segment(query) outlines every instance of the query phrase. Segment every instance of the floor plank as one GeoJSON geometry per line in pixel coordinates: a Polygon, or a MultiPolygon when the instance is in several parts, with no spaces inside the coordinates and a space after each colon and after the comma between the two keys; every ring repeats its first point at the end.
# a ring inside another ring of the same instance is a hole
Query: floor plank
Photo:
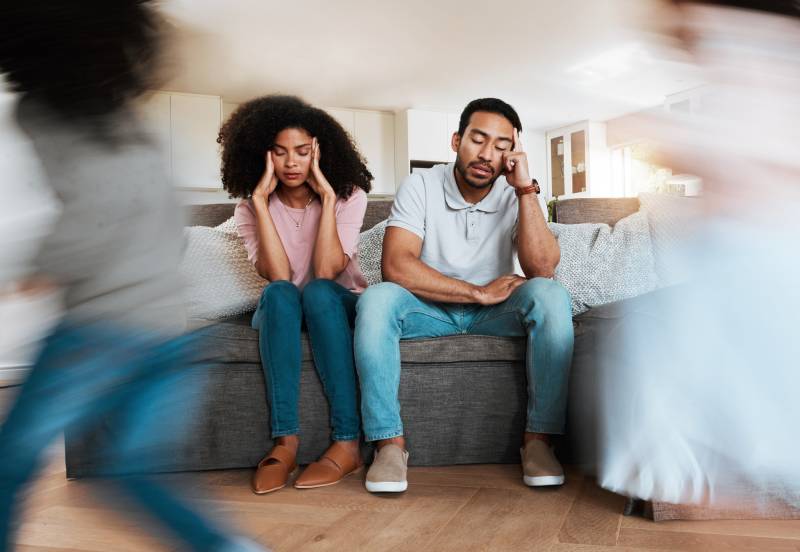
{"type": "Polygon", "coordinates": [[[372,549],[367,544],[382,531],[384,527],[396,518],[396,514],[391,512],[365,511],[354,511],[346,514],[339,523],[333,524],[302,544],[298,550],[318,552],[332,552],[365,550],[372,549]]]}
{"type": "Polygon", "coordinates": [[[368,544],[371,550],[390,550],[394,552],[413,552],[429,549],[431,543],[441,531],[476,494],[476,489],[461,487],[451,487],[447,493],[418,494],[411,505],[405,508],[376,535],[368,544]]]}
{"type": "Polygon", "coordinates": [[[480,488],[470,500],[444,527],[432,542],[429,549],[443,552],[469,549],[474,550],[491,550],[490,546],[500,527],[500,521],[504,516],[509,515],[521,500],[521,493],[493,488],[480,488]]]}
{"type": "Polygon", "coordinates": [[[620,526],[625,499],[620,496],[599,488],[593,480],[588,479],[583,482],[581,490],[564,522],[559,535],[559,541],[567,543],[611,546],[616,545],[620,526]]]}
{"type": "Polygon", "coordinates": [[[143,550],[171,550],[176,543],[162,541],[159,535],[153,534],[149,528],[131,518],[120,518],[105,510],[70,507],[54,506],[39,513],[34,519],[26,521],[20,526],[16,538],[17,544],[37,546],[56,546],[88,551],[105,552],[112,550],[122,552],[137,552],[143,550]]]}

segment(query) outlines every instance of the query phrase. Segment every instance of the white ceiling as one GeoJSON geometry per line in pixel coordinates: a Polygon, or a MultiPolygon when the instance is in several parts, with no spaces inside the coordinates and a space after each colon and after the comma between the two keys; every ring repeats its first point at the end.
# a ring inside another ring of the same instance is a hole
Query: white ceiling
{"type": "Polygon", "coordinates": [[[498,96],[516,106],[527,128],[544,130],[587,119],[601,120],[660,103],[664,96],[702,84],[695,68],[664,54],[665,35],[652,32],[655,26],[663,25],[664,3],[658,0],[507,0],[503,3],[473,0],[311,0],[278,2],[258,0],[165,0],[163,6],[178,30],[174,49],[177,74],[168,90],[219,95],[226,101],[237,103],[262,94],[278,92],[297,94],[318,105],[383,110],[417,108],[459,112],[467,101],[480,96],[498,96]]]}

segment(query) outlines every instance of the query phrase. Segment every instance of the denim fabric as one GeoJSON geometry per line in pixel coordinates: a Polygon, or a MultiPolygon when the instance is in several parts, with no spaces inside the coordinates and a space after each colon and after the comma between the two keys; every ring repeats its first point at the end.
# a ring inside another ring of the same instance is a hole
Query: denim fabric
{"type": "MultiPolygon", "coordinates": [[[[188,399],[194,379],[187,375],[191,352],[197,349],[197,343],[189,336],[166,340],[140,334],[106,324],[77,327],[61,326],[47,339],[39,358],[21,389],[0,431],[0,551],[11,548],[11,523],[16,500],[25,484],[33,478],[40,465],[43,450],[67,427],[75,433],[92,432],[102,425],[114,428],[113,437],[107,447],[95,452],[102,462],[101,475],[112,478],[117,472],[155,470],[166,461],[159,447],[178,431],[183,431],[193,406],[188,399]]],[[[140,474],[113,479],[121,489],[131,496],[194,550],[218,550],[231,541],[224,533],[187,507],[163,487],[140,474]]]]}
{"type": "Polygon", "coordinates": [[[358,303],[355,332],[355,354],[362,395],[362,415],[366,440],[371,441],[403,435],[398,394],[401,366],[399,340],[465,334],[500,336],[527,336],[526,366],[528,385],[528,399],[526,431],[557,434],[564,431],[568,378],[574,339],[569,295],[561,285],[549,279],[535,277],[516,289],[505,302],[491,306],[449,304],[424,301],[398,285],[386,282],[367,288],[358,303]]]}
{"type": "Polygon", "coordinates": [[[275,281],[265,287],[251,325],[259,331],[259,348],[264,372],[270,411],[272,437],[297,434],[299,430],[298,408],[301,362],[301,332],[304,323],[309,335],[314,362],[330,405],[332,433],[333,440],[351,440],[359,437],[360,425],[357,401],[357,388],[353,354],[353,327],[358,296],[331,280],[317,279],[306,285],[302,291],[289,281],[275,281]]]}

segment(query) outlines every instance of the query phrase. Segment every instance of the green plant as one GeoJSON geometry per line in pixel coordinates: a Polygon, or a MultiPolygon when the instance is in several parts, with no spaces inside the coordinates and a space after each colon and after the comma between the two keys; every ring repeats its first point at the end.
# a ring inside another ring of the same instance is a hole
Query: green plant
{"type": "Polygon", "coordinates": [[[548,222],[555,222],[555,214],[556,204],[559,198],[555,197],[547,203],[548,217],[548,222]]]}

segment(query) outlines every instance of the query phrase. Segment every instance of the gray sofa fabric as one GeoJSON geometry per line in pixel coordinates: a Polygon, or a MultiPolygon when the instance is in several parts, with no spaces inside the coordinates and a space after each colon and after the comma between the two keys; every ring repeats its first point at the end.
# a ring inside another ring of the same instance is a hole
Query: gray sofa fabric
{"type": "MultiPolygon", "coordinates": [[[[519,461],[519,447],[525,420],[527,388],[524,366],[525,339],[461,335],[401,342],[402,364],[400,398],[411,465],[442,465],[476,463],[510,463],[519,461]]],[[[198,410],[193,426],[175,439],[164,470],[181,471],[253,467],[270,447],[268,410],[258,350],[257,332],[249,327],[250,314],[212,323],[200,322],[210,361],[192,369],[192,375],[205,389],[198,397],[198,410]]],[[[330,436],[328,405],[314,367],[308,341],[303,339],[300,409],[301,440],[298,461],[305,464],[314,460],[328,447],[330,436]]],[[[570,411],[581,403],[586,387],[576,384],[577,380],[591,381],[594,346],[605,325],[603,313],[614,307],[608,305],[587,312],[575,318],[576,335],[575,354],[571,376],[570,411]]],[[[559,223],[614,222],[639,209],[636,199],[575,199],[557,202],[556,211],[559,223]],[[581,208],[585,201],[590,209],[581,208]]],[[[70,478],[96,474],[95,442],[114,429],[106,427],[98,433],[80,438],[68,431],[66,437],[67,473],[70,478]]],[[[192,224],[217,225],[232,216],[233,204],[192,206],[189,213],[192,224]]],[[[387,217],[391,206],[390,199],[369,202],[364,230],[387,217]]],[[[580,458],[581,450],[565,439],[558,456],[571,463],[591,464],[591,457],[580,458]]],[[[370,458],[370,446],[363,449],[365,460],[370,458]]],[[[581,416],[592,416],[581,408],[581,416]]]]}
{"type": "MultiPolygon", "coordinates": [[[[184,215],[187,224],[195,226],[216,226],[228,220],[233,214],[235,207],[235,203],[225,203],[221,204],[215,204],[195,205],[187,206],[184,215]]],[[[370,199],[362,228],[362,232],[372,227],[376,224],[384,219],[388,218],[393,200],[387,199],[370,199]]]]}
{"type": "MultiPolygon", "coordinates": [[[[525,351],[524,338],[506,338],[490,336],[475,336],[458,335],[445,338],[436,338],[401,341],[401,356],[404,362],[412,364],[428,364],[433,359],[441,359],[442,364],[466,362],[476,359],[489,362],[500,361],[517,361],[525,351]]],[[[250,327],[251,313],[241,316],[224,320],[198,329],[209,349],[209,353],[218,361],[232,363],[249,363],[260,364],[260,357],[258,347],[258,333],[250,327]]],[[[313,361],[309,340],[305,332],[302,337],[302,361],[313,361]]]]}
{"type": "Polygon", "coordinates": [[[621,337],[629,334],[631,326],[649,324],[655,320],[662,307],[676,293],[680,293],[679,286],[654,290],[646,294],[594,307],[574,318],[575,330],[575,343],[570,378],[569,403],[567,424],[569,428],[566,456],[575,464],[579,464],[586,472],[595,473],[598,460],[599,437],[604,429],[595,415],[602,401],[601,390],[608,387],[600,385],[600,378],[609,377],[609,371],[603,372],[600,359],[609,357],[609,346],[618,345],[621,337]]]}
{"type": "Polygon", "coordinates": [[[612,226],[621,219],[639,210],[640,204],[638,198],[573,198],[557,201],[555,207],[554,222],[565,224],[590,223],[602,223],[612,226]]]}

